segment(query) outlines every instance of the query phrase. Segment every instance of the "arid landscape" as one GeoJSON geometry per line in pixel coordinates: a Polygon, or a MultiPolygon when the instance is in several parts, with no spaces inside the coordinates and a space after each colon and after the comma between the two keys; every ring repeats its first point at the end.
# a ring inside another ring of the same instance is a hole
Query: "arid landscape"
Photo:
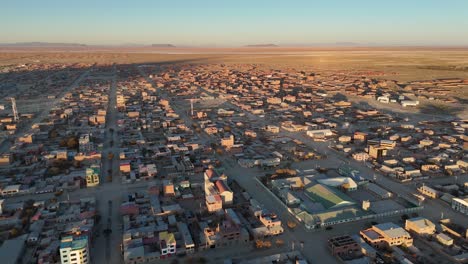
{"type": "MultiPolygon", "coordinates": [[[[232,48],[168,48],[164,49],[151,47],[106,47],[80,47],[76,48],[58,47],[0,47],[0,69],[19,64],[51,64],[55,63],[76,64],[81,63],[102,65],[125,64],[254,64],[259,67],[274,69],[293,68],[297,70],[316,70],[361,72],[376,79],[394,80],[400,82],[421,81],[452,78],[468,79],[468,48],[420,47],[342,47],[276,47],[254,48],[250,47],[232,48]]],[[[468,118],[468,86],[463,87],[447,87],[448,95],[458,99],[456,103],[430,102],[424,102],[418,107],[421,112],[438,114],[455,113],[461,117],[468,118]]]]}
{"type": "Polygon", "coordinates": [[[272,259],[280,259],[282,263],[393,263],[402,259],[418,263],[463,263],[468,250],[459,230],[466,228],[465,203],[467,192],[468,166],[466,161],[468,116],[468,49],[451,47],[303,47],[254,46],[234,48],[176,48],[167,44],[150,47],[84,46],[50,47],[0,46],[1,141],[0,146],[0,193],[5,210],[0,213],[0,240],[6,245],[28,241],[27,247],[16,246],[14,259],[24,252],[23,263],[66,263],[75,256],[62,249],[81,252],[81,263],[223,263],[270,263],[272,259]],[[440,245],[449,233],[455,246],[440,245]],[[423,222],[430,231],[414,230],[423,222]],[[396,242],[386,236],[397,236],[396,242]]]}

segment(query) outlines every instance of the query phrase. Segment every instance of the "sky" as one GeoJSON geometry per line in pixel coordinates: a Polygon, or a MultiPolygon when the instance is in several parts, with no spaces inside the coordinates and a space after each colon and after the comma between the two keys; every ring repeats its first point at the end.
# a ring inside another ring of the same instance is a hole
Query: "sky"
{"type": "Polygon", "coordinates": [[[0,43],[29,42],[58,42],[106,45],[137,44],[164,44],[168,43],[180,46],[235,46],[252,44],[307,45],[332,44],[339,42],[350,42],[365,45],[468,45],[468,0],[321,0],[182,0],[9,0],[0,0],[0,43]]]}

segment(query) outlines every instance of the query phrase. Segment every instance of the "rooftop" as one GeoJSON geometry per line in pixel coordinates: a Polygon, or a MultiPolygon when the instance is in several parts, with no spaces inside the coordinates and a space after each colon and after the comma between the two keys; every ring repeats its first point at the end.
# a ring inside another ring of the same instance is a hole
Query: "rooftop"
{"type": "Polygon", "coordinates": [[[61,249],[66,248],[70,248],[73,250],[81,249],[86,247],[88,242],[88,240],[87,236],[76,237],[68,236],[62,238],[60,246],[61,249]]]}
{"type": "Polygon", "coordinates": [[[306,189],[305,194],[314,202],[322,204],[326,209],[342,206],[352,205],[356,203],[354,203],[351,198],[337,190],[321,184],[316,184],[306,189]]]}
{"type": "Polygon", "coordinates": [[[385,223],[379,224],[374,226],[374,228],[379,230],[386,234],[388,236],[392,238],[396,238],[404,236],[410,236],[408,232],[401,227],[393,223],[389,222],[390,223],[385,223]]]}

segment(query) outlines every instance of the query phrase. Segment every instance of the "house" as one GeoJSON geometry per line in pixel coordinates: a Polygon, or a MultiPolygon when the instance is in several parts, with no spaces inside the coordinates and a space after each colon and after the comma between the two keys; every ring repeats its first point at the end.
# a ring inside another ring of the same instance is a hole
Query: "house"
{"type": "Polygon", "coordinates": [[[220,195],[216,194],[214,195],[209,195],[205,197],[205,202],[208,212],[214,212],[221,211],[223,207],[222,204],[222,199],[220,195]]]}
{"type": "Polygon", "coordinates": [[[162,257],[169,255],[172,255],[176,253],[176,240],[174,234],[166,231],[164,231],[159,233],[159,240],[161,256],[162,257]]]}
{"type": "Polygon", "coordinates": [[[431,235],[435,233],[435,225],[429,220],[425,218],[421,217],[417,217],[415,218],[407,219],[405,223],[405,229],[410,232],[413,232],[420,235],[431,235]]]}
{"type": "Polygon", "coordinates": [[[438,197],[439,196],[439,192],[428,186],[424,185],[421,186],[416,189],[422,194],[434,199],[438,197]]]}
{"type": "Polygon", "coordinates": [[[355,132],[353,136],[353,139],[356,141],[366,141],[367,137],[368,134],[363,132],[358,132],[360,131],[356,132],[355,132]]]}
{"type": "Polygon", "coordinates": [[[231,135],[227,137],[223,137],[221,140],[221,146],[225,147],[226,149],[230,149],[234,144],[234,137],[235,136],[231,135]]]}
{"type": "Polygon", "coordinates": [[[360,252],[361,252],[361,248],[359,244],[351,237],[347,235],[343,235],[345,236],[339,236],[329,239],[327,244],[329,249],[331,250],[332,255],[337,256],[343,257],[348,256],[352,256],[360,252]]]}
{"type": "Polygon", "coordinates": [[[387,155],[387,148],[380,146],[370,145],[369,148],[369,156],[375,159],[379,159],[382,158],[387,155]]]}
{"type": "Polygon", "coordinates": [[[265,131],[272,133],[279,133],[280,129],[278,126],[271,125],[267,125],[265,128],[265,131]]]}
{"type": "Polygon", "coordinates": [[[329,129],[323,129],[319,130],[310,130],[306,132],[307,136],[314,138],[321,138],[326,137],[333,136],[333,132],[329,129]]]}
{"type": "Polygon", "coordinates": [[[412,246],[413,240],[408,232],[394,223],[388,222],[390,223],[386,223],[375,225],[368,229],[360,231],[360,234],[364,240],[374,247],[379,249],[381,248],[404,245],[407,246],[412,246]]]}
{"type": "Polygon", "coordinates": [[[454,241],[451,237],[443,233],[440,233],[436,235],[436,238],[439,243],[445,246],[449,246],[453,245],[454,241]]]}

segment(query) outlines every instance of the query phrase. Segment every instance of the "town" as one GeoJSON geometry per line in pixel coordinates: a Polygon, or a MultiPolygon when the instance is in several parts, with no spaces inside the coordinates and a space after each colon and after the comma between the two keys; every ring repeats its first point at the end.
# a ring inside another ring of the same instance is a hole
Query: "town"
{"type": "Polygon", "coordinates": [[[101,63],[36,63],[2,66],[0,80],[2,101],[0,107],[0,258],[3,263],[126,263],[348,263],[468,263],[468,118],[450,113],[436,113],[437,109],[416,110],[433,102],[454,107],[466,107],[466,100],[453,93],[454,89],[468,89],[468,78],[439,78],[408,81],[397,81],[386,76],[398,76],[394,72],[316,69],[312,67],[289,67],[249,63],[180,63],[105,64],[101,63]]]}

